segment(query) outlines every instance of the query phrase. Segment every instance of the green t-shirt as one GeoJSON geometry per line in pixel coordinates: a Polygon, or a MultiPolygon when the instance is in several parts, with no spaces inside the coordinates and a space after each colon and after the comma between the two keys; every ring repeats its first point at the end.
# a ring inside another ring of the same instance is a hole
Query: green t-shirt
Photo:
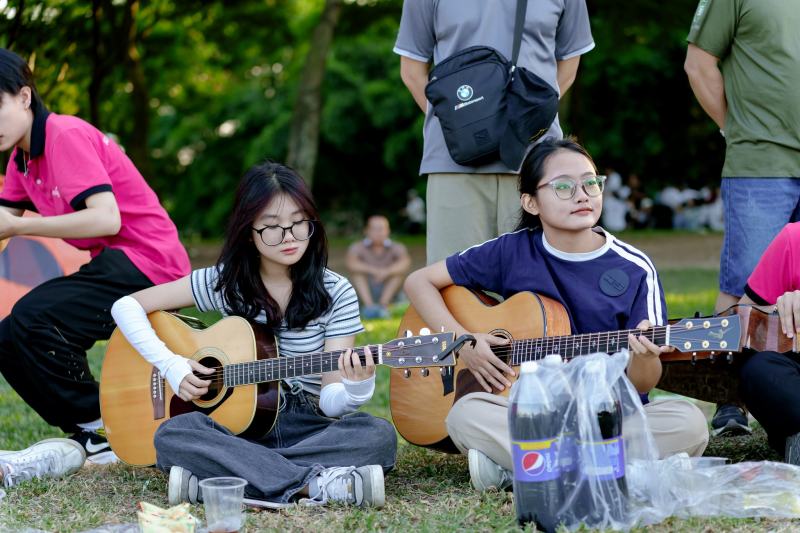
{"type": "Polygon", "coordinates": [[[727,148],[722,175],[726,177],[800,177],[800,0],[700,0],[688,37],[689,42],[720,59],[720,66],[723,76],[728,109],[724,128],[727,148]]]}

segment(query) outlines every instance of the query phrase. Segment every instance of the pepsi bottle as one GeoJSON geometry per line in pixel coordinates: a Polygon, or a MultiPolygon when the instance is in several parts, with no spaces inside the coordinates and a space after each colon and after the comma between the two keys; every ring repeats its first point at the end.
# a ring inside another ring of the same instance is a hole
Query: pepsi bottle
{"type": "Polygon", "coordinates": [[[543,359],[542,365],[545,372],[546,382],[561,422],[558,453],[561,470],[562,493],[565,501],[571,498],[575,491],[578,477],[578,453],[576,444],[577,424],[577,416],[572,387],[564,371],[562,358],[557,354],[550,354],[543,359]]]}
{"type": "Polygon", "coordinates": [[[605,362],[601,360],[587,361],[581,389],[583,396],[580,400],[581,422],[590,425],[580,431],[581,440],[578,441],[580,478],[580,495],[575,503],[578,517],[588,526],[606,527],[613,522],[625,522],[627,518],[627,487],[625,475],[624,441],[622,437],[622,414],[620,402],[613,393],[612,385],[608,382],[605,372],[605,362]]]}
{"type": "Polygon", "coordinates": [[[561,505],[561,469],[558,458],[558,435],[560,427],[559,413],[555,407],[547,389],[540,378],[541,370],[537,362],[522,363],[520,377],[512,387],[508,415],[512,450],[514,498],[518,522],[522,525],[533,521],[538,529],[549,532],[555,531],[559,522],[557,512],[561,505]]]}

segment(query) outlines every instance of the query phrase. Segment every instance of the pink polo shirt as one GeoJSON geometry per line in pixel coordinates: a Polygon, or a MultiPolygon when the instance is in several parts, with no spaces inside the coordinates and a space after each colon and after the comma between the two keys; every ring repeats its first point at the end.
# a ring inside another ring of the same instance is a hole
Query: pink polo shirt
{"type": "Polygon", "coordinates": [[[64,215],[85,208],[85,200],[94,193],[113,191],[121,216],[121,229],[117,235],[82,239],[63,239],[75,247],[89,251],[93,258],[106,247],[122,250],[135,266],[156,285],[186,276],[190,271],[188,255],[179,240],[176,228],[152,190],[130,160],[114,141],[86,122],[76,117],[50,113],[47,117],[43,131],[33,124],[31,159],[27,162],[27,174],[16,165],[18,147],[8,164],[4,186],[0,194],[0,204],[37,210],[42,216],[64,215]]]}
{"type": "Polygon", "coordinates": [[[763,305],[773,305],[781,295],[789,291],[800,290],[800,222],[788,223],[768,246],[748,280],[745,292],[755,303],[763,305]]]}

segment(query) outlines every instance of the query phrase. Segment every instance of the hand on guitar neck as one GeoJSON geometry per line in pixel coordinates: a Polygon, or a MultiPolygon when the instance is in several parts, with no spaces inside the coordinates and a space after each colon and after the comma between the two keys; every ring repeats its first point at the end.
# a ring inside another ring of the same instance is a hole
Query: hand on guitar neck
{"type": "MultiPolygon", "coordinates": [[[[649,339],[643,334],[639,335],[629,334],[628,339],[630,358],[627,370],[628,377],[640,393],[646,393],[657,385],[662,373],[661,361],[660,357],[662,353],[674,351],[671,346],[659,346],[649,339]]],[[[636,327],[643,333],[651,329],[654,325],[647,320],[642,320],[636,327]]]]}

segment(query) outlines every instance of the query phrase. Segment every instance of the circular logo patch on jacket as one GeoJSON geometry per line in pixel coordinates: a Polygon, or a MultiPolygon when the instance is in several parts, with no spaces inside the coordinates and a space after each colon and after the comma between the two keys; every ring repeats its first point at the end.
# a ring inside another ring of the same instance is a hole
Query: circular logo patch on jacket
{"type": "Polygon", "coordinates": [[[629,274],[620,269],[610,269],[602,274],[599,281],[599,286],[602,292],[607,295],[613,297],[619,296],[624,293],[628,289],[630,282],[629,274]]]}

